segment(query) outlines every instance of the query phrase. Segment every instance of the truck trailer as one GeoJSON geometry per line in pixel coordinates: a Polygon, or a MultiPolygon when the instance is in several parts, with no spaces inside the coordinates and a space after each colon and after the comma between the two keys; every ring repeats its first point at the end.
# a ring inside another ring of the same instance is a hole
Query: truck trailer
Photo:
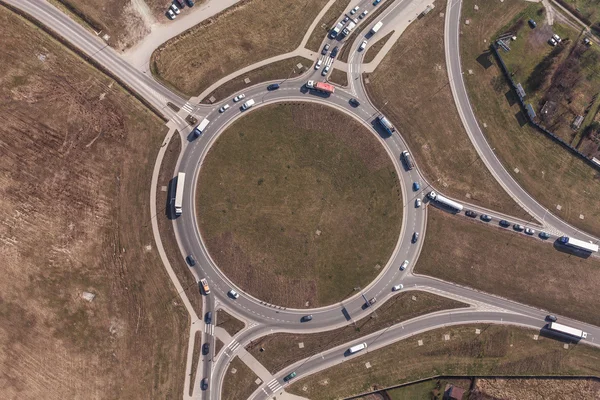
{"type": "Polygon", "coordinates": [[[433,201],[435,201],[448,207],[458,212],[462,211],[463,207],[463,205],[447,198],[433,191],[432,191],[428,194],[428,198],[433,201]]]}
{"type": "Polygon", "coordinates": [[[343,29],[342,33],[345,37],[346,36],[353,30],[357,23],[351,22],[343,29]]]}
{"type": "Polygon", "coordinates": [[[306,85],[308,89],[317,91],[328,94],[333,94],[336,88],[332,85],[324,82],[316,82],[312,80],[309,80],[306,85]]]}
{"type": "Polygon", "coordinates": [[[380,28],[381,28],[383,24],[382,21],[379,21],[372,27],[370,33],[374,35],[375,34],[377,33],[380,28]]]}
{"type": "Polygon", "coordinates": [[[557,240],[562,244],[582,250],[590,252],[599,252],[599,246],[595,244],[566,236],[562,236],[557,240]]]}
{"type": "Polygon", "coordinates": [[[587,338],[587,333],[579,329],[574,328],[555,322],[551,322],[548,324],[548,328],[555,331],[578,338],[579,339],[583,339],[587,338]]]}
{"type": "Polygon", "coordinates": [[[179,172],[177,178],[176,185],[175,208],[175,215],[178,216],[182,214],[182,207],[183,195],[185,180],[185,173],[181,172],[179,172]]]}

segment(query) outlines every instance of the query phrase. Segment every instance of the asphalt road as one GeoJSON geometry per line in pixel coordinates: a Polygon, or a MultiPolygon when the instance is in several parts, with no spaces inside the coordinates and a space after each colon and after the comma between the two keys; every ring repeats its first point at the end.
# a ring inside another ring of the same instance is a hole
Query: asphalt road
{"type": "MultiPolygon", "coordinates": [[[[199,167],[211,144],[220,132],[243,113],[238,108],[243,102],[233,104],[231,99],[213,106],[199,106],[196,111],[211,121],[203,136],[185,145],[178,171],[187,172],[183,214],[175,223],[181,248],[187,253],[193,253],[198,261],[196,267],[201,276],[207,276],[212,292],[207,309],[214,311],[214,302],[219,302],[259,325],[242,332],[236,339],[243,345],[256,338],[272,331],[310,332],[326,330],[345,325],[348,321],[364,317],[391,295],[391,286],[401,282],[407,287],[433,291],[479,305],[476,309],[466,312],[434,315],[387,330],[370,349],[404,337],[409,333],[432,329],[451,323],[481,321],[514,323],[537,328],[543,325],[544,311],[430,278],[411,275],[411,268],[417,260],[424,234],[416,245],[409,242],[414,231],[424,232],[426,217],[426,207],[414,208],[414,198],[423,196],[430,186],[420,175],[417,168],[406,172],[399,161],[400,153],[407,148],[399,135],[385,136],[375,119],[379,113],[368,100],[362,84],[353,86],[350,91],[336,90],[335,94],[328,97],[306,91],[301,87],[309,77],[320,78],[319,71],[313,71],[300,78],[283,81],[279,90],[267,92],[267,83],[248,88],[245,101],[252,98],[257,102],[255,108],[280,101],[310,101],[328,105],[344,112],[361,122],[380,138],[398,170],[403,193],[404,209],[402,232],[392,257],[377,279],[350,298],[338,304],[311,310],[293,310],[266,304],[236,289],[242,295],[235,301],[226,297],[226,292],[234,286],[211,260],[200,237],[193,211],[196,180],[199,167]],[[378,301],[374,307],[362,310],[365,298],[377,297],[378,301]],[[300,324],[300,317],[309,313],[315,317],[309,324],[300,324]],[[410,187],[415,180],[421,182],[421,190],[415,194],[410,187]],[[233,106],[223,114],[218,113],[218,108],[227,102],[233,106]],[[362,102],[359,107],[353,108],[348,102],[354,96],[362,102]],[[410,267],[405,271],[399,271],[399,266],[406,259],[410,261],[410,267]]],[[[61,36],[119,79],[133,91],[182,127],[186,126],[185,121],[167,106],[168,101],[181,108],[186,101],[129,64],[103,42],[47,2],[28,0],[2,0],[27,13],[61,36]]],[[[513,198],[547,226],[575,237],[597,241],[597,239],[580,232],[549,212],[526,193],[512,178],[497,159],[478,126],[470,106],[462,78],[459,54],[460,3],[453,0],[446,16],[446,48],[451,85],[459,111],[469,135],[482,159],[494,176],[513,198]]],[[[312,360],[298,367],[298,377],[340,362],[340,349],[331,349],[324,357],[312,360]]],[[[211,381],[210,389],[219,388],[229,357],[222,352],[211,369],[208,356],[203,361],[204,373],[211,381]]],[[[583,329],[589,333],[587,341],[593,343],[600,333],[596,327],[561,318],[564,322],[583,329]]],[[[362,53],[352,52],[351,64],[359,67],[362,53]]],[[[360,69],[352,67],[350,80],[360,77],[360,69]]],[[[206,334],[214,347],[212,328],[204,326],[206,334]]],[[[406,0],[393,7],[394,12],[402,12],[406,0]]],[[[202,395],[206,398],[216,398],[212,389],[202,395]]],[[[277,374],[278,379],[290,372],[286,369],[277,374]]],[[[370,26],[359,25],[356,29],[369,30],[370,26]]]]}

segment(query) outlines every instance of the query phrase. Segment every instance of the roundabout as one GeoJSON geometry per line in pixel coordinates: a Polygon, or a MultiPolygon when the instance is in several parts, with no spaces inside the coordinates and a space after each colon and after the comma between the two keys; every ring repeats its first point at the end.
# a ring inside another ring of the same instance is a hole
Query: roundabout
{"type": "Polygon", "coordinates": [[[311,308],[335,303],[354,293],[353,288],[368,285],[386,264],[396,244],[401,228],[402,200],[398,174],[391,159],[376,136],[355,120],[332,108],[310,103],[270,105],[246,114],[223,131],[210,149],[201,166],[197,185],[196,210],[201,235],[212,258],[223,272],[243,291],[266,302],[288,307],[311,308]]]}

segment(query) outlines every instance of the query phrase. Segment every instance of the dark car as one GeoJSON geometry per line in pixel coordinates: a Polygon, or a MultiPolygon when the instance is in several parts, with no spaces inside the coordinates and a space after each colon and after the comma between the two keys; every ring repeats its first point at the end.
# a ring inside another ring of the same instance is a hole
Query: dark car
{"type": "Polygon", "coordinates": [[[547,315],[545,319],[547,321],[551,322],[555,322],[557,321],[557,317],[553,315],[547,315]]]}
{"type": "Polygon", "coordinates": [[[382,0],[376,0],[373,2],[373,6],[377,6],[381,1],[382,0]]]}
{"type": "Polygon", "coordinates": [[[207,390],[209,385],[208,378],[204,378],[201,382],[201,389],[203,390],[207,390]]]}
{"type": "Polygon", "coordinates": [[[276,90],[280,88],[280,85],[276,83],[268,85],[267,90],[271,91],[276,90]]]}
{"type": "Polygon", "coordinates": [[[211,324],[212,322],[212,311],[211,313],[210,311],[205,314],[205,323],[207,324],[211,324]]]}
{"type": "Polygon", "coordinates": [[[285,377],[284,376],[284,381],[287,382],[296,377],[297,373],[295,372],[293,372],[291,373],[285,377]]]}
{"type": "Polygon", "coordinates": [[[185,7],[185,3],[184,0],[174,0],[174,2],[178,8],[183,9],[185,7]]]}
{"type": "Polygon", "coordinates": [[[514,224],[513,227],[514,230],[520,232],[524,230],[525,229],[522,225],[518,224],[514,224]]]}
{"type": "Polygon", "coordinates": [[[337,56],[339,49],[339,47],[337,46],[335,47],[334,47],[330,54],[331,59],[332,58],[335,58],[337,56]]]}
{"type": "Polygon", "coordinates": [[[313,318],[313,316],[311,315],[308,315],[301,317],[301,322],[307,322],[312,320],[313,318]]]}
{"type": "Polygon", "coordinates": [[[418,232],[414,232],[412,238],[412,243],[416,243],[417,242],[419,237],[419,233],[418,232]]]}
{"type": "Polygon", "coordinates": [[[492,219],[492,217],[486,214],[482,214],[480,218],[482,221],[487,222],[491,221],[492,219]]]}
{"type": "Polygon", "coordinates": [[[202,347],[202,352],[205,356],[206,355],[209,353],[210,348],[210,344],[207,342],[208,343],[204,343],[202,347]]]}
{"type": "Polygon", "coordinates": [[[532,29],[535,29],[537,25],[535,21],[533,19],[529,19],[528,22],[528,23],[532,29]]]}
{"type": "Polygon", "coordinates": [[[415,192],[419,190],[420,190],[420,186],[418,182],[413,182],[413,191],[415,191],[415,192]]]}
{"type": "Polygon", "coordinates": [[[475,218],[479,215],[473,211],[469,210],[468,209],[465,213],[465,215],[472,218],[475,218]]]}
{"type": "Polygon", "coordinates": [[[190,266],[194,266],[196,265],[196,261],[193,255],[189,254],[186,258],[187,261],[190,266]]]}
{"type": "Polygon", "coordinates": [[[546,239],[550,238],[550,234],[549,234],[545,232],[541,232],[540,231],[539,236],[541,239],[546,239]]]}
{"type": "Polygon", "coordinates": [[[353,98],[352,97],[349,101],[349,102],[353,107],[357,107],[361,104],[360,103],[357,99],[353,98]]]}
{"type": "Polygon", "coordinates": [[[194,1],[192,0],[185,0],[186,4],[190,7],[193,7],[194,5],[194,1]]]}
{"type": "Polygon", "coordinates": [[[510,226],[510,222],[509,222],[505,220],[501,220],[500,222],[499,220],[499,225],[503,227],[505,227],[505,228],[510,226]]]}
{"type": "Polygon", "coordinates": [[[330,44],[325,44],[325,45],[322,51],[322,55],[326,55],[330,47],[330,44]]]}

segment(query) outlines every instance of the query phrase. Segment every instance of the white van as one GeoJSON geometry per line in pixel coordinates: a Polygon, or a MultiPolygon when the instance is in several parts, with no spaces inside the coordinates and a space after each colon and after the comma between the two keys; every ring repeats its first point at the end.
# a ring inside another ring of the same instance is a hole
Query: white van
{"type": "Polygon", "coordinates": [[[243,104],[242,109],[244,111],[252,107],[255,103],[256,102],[252,99],[249,100],[243,104]]]}
{"type": "Polygon", "coordinates": [[[360,343],[362,344],[355,345],[348,349],[348,353],[351,354],[357,353],[358,352],[367,348],[367,344],[365,343],[360,343]]]}

